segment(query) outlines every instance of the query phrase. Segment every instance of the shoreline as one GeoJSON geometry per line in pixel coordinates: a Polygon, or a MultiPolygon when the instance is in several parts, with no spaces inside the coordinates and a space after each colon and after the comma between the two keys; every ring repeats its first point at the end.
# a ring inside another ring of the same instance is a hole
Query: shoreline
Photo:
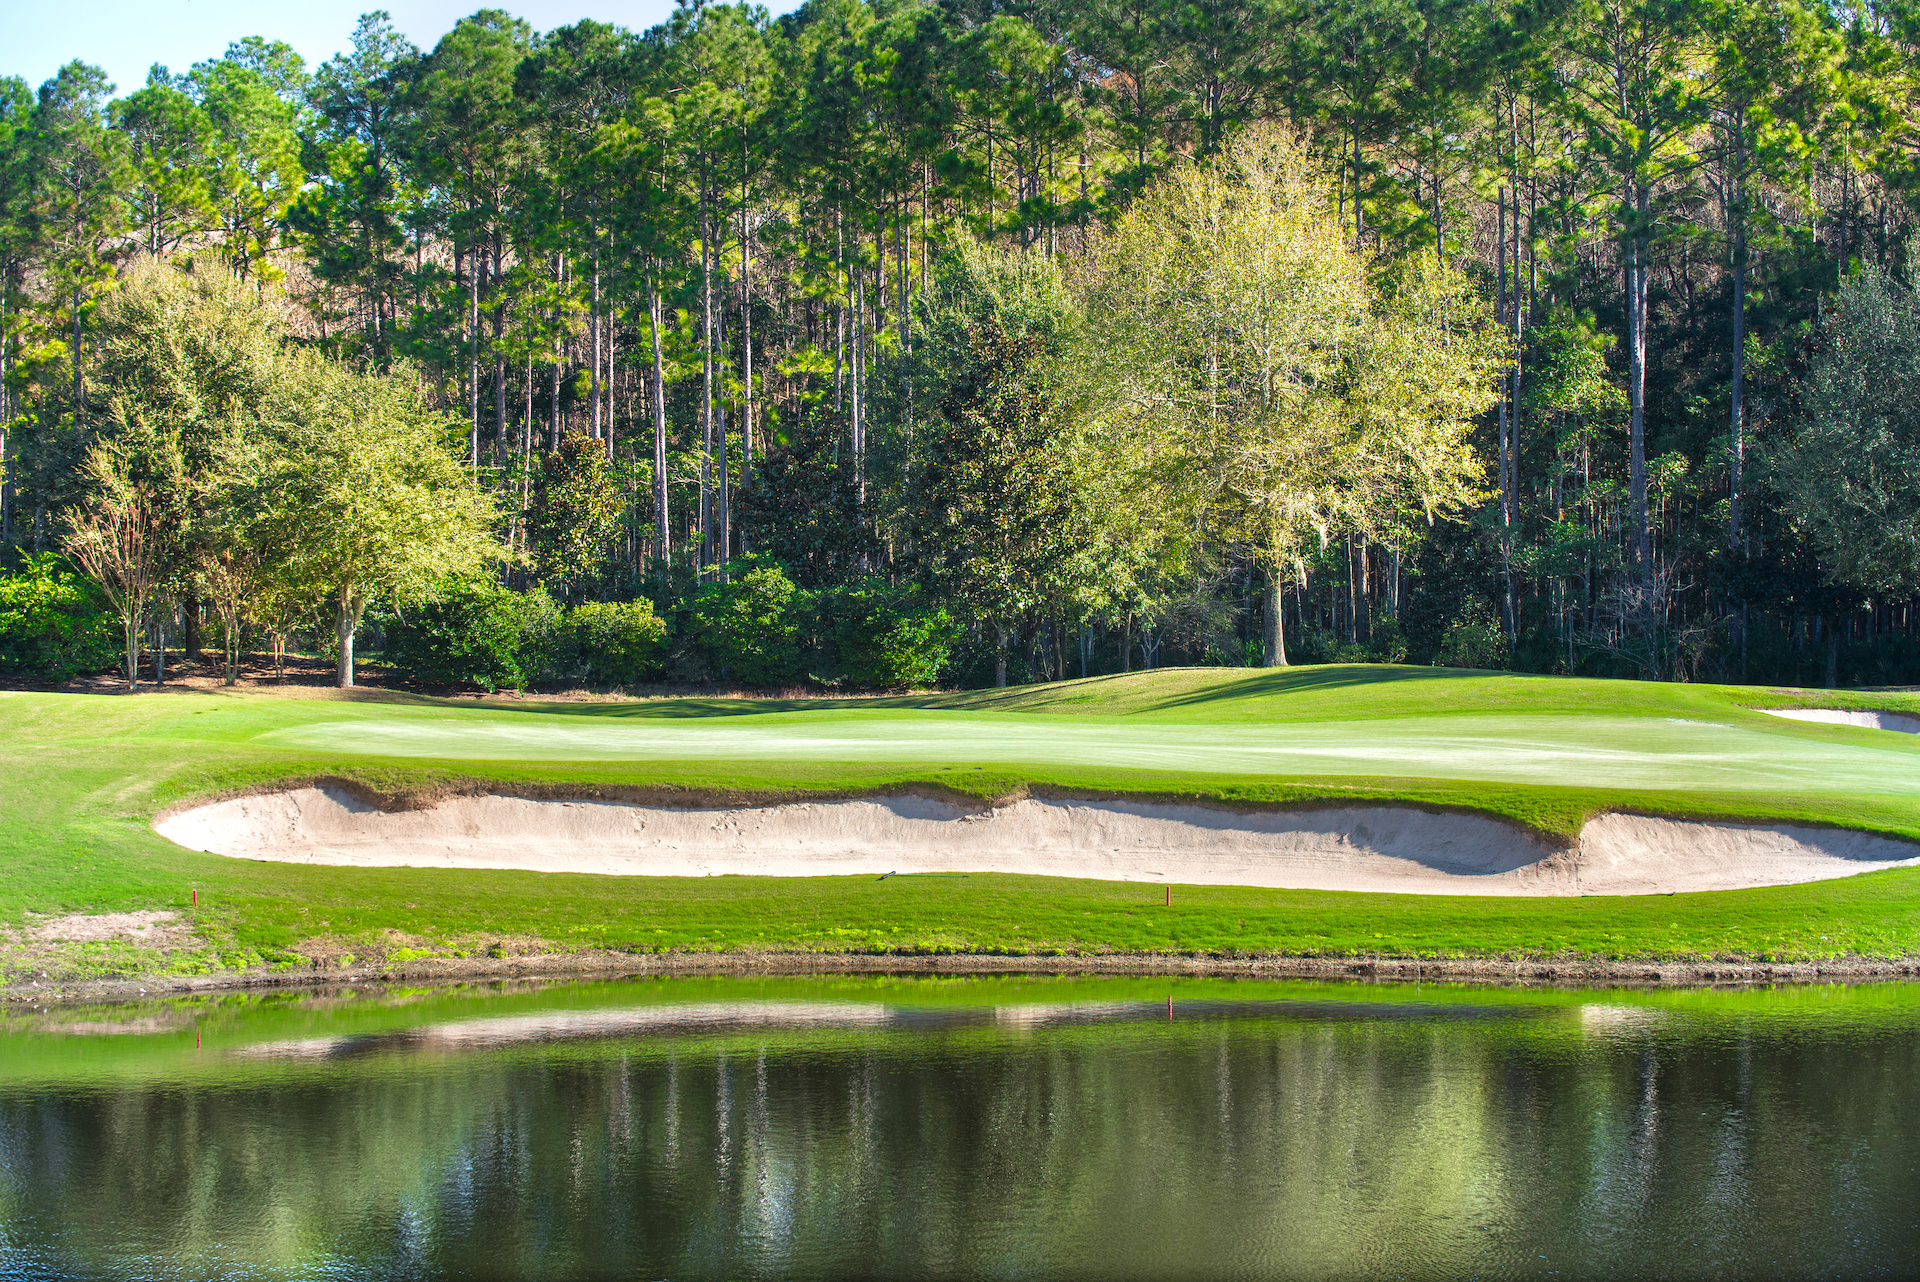
{"type": "Polygon", "coordinates": [[[1920,958],[1841,957],[1803,962],[1720,960],[1677,961],[1580,958],[1465,958],[1440,960],[1402,956],[1313,957],[1289,954],[1237,957],[1134,953],[1046,956],[963,953],[945,954],[746,952],[642,954],[584,951],[509,958],[419,958],[393,965],[372,965],[323,970],[248,971],[196,976],[13,982],[0,987],[0,1006],[40,1006],[78,1002],[147,1000],[202,994],[338,988],[344,985],[445,984],[686,976],[921,975],[1057,975],[1357,980],[1398,982],[1461,981],[1492,984],[1696,987],[1920,978],[1920,958]]]}

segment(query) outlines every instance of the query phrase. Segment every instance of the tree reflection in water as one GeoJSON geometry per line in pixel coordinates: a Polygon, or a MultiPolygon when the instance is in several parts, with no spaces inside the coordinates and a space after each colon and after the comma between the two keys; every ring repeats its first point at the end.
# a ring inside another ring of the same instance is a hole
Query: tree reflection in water
{"type": "Polygon", "coordinates": [[[1723,1004],[1455,991],[1349,996],[1333,986],[1267,984],[1166,1003],[1053,980],[1044,1001],[920,1004],[897,989],[874,1001],[845,980],[826,998],[797,980],[791,998],[763,979],[735,1001],[709,981],[696,1002],[601,984],[604,1005],[491,1012],[479,1001],[446,1018],[358,1031],[315,1016],[318,1035],[247,1040],[239,1017],[218,1049],[173,1069],[113,1070],[133,1042],[23,1027],[9,1044],[74,1070],[0,1083],[0,1276],[488,1277],[1210,1276],[1825,1275],[1904,1270],[1919,1249],[1920,1007],[1860,990],[1824,990],[1821,1018],[1806,1019],[1807,993],[1749,993],[1723,1004]]]}

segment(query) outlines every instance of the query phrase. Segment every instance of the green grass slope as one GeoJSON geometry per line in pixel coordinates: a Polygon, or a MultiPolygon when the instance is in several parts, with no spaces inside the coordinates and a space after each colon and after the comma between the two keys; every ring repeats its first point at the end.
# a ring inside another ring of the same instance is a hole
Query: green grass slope
{"type": "Polygon", "coordinates": [[[1403,668],[1329,667],[1267,672],[1175,670],[1004,691],[841,701],[670,700],[597,704],[173,691],[132,697],[0,693],[0,915],[15,937],[0,949],[0,973],[140,973],[447,953],[549,949],[1273,953],[1342,955],[1818,958],[1920,954],[1920,871],[1900,870],[1796,887],[1682,896],[1524,900],[1183,887],[1167,909],[1156,887],[1024,877],[666,879],[444,870],[318,868],[231,860],[179,850],[147,827],[160,808],[229,790],[328,775],[388,794],[480,786],[527,792],[751,799],[931,786],[987,798],[1023,789],[1193,797],[1254,806],[1383,800],[1481,810],[1564,839],[1603,809],[1848,825],[1920,839],[1920,741],[1884,732],[1790,722],[1752,709],[1819,704],[1917,710],[1914,696],[1660,685],[1403,668]],[[186,907],[197,891],[196,946],[165,956],[120,944],[37,945],[30,931],[45,914],[186,907]]]}

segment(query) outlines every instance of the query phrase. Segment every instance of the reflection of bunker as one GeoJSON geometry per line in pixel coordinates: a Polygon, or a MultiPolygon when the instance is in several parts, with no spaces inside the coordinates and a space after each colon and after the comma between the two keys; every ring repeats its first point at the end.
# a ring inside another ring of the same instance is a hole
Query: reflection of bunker
{"type": "Polygon", "coordinates": [[[1664,893],[1805,882],[1920,862],[1920,845],[1860,833],[1797,826],[1709,823],[1623,815],[1602,815],[1588,823],[1575,850],[1557,850],[1512,826],[1485,817],[1385,806],[1246,813],[1204,806],[1137,801],[1026,800],[980,809],[912,795],[721,809],[700,809],[491,796],[452,799],[430,809],[386,813],[333,789],[302,789],[217,802],[166,817],[155,828],[187,848],[242,858],[339,865],[482,868],[661,876],[803,876],[941,872],[1008,873],[1130,881],[1438,894],[1545,895],[1664,893]]]}

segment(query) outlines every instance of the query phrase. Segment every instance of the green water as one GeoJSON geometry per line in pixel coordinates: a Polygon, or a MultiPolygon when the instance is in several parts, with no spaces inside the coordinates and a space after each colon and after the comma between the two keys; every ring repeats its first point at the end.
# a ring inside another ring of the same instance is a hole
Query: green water
{"type": "Polygon", "coordinates": [[[1056,717],[969,713],[783,713],[747,715],[696,723],[622,717],[536,717],[463,712],[458,717],[369,717],[272,730],[261,741],[312,750],[460,760],[807,761],[1041,764],[1254,774],[1397,776],[1561,785],[1571,778],[1591,786],[1774,792],[1843,791],[1920,795],[1920,758],[1906,737],[1889,735],[1883,747],[1811,739],[1785,731],[1678,718],[1516,715],[1438,716],[1220,726],[1186,726],[1105,721],[1085,724],[1056,717]]]}
{"type": "Polygon", "coordinates": [[[0,1013],[0,1278],[1678,1277],[1908,1276],[1920,1254],[1920,987],[1892,984],[1727,991],[1643,992],[1178,980],[858,979],[651,980],[453,990],[301,993],[0,1013]]]}

